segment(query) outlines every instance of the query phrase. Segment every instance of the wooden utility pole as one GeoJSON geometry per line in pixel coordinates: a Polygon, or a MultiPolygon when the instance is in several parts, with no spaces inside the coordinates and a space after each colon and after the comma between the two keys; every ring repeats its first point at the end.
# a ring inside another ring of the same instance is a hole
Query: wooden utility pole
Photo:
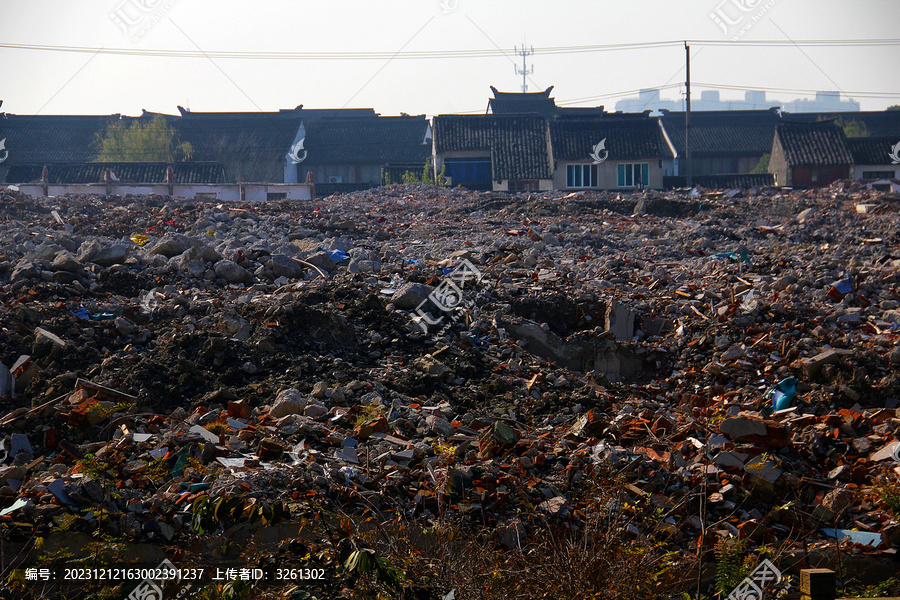
{"type": "Polygon", "coordinates": [[[693,188],[692,165],[690,141],[691,133],[691,88],[690,65],[690,48],[685,40],[686,64],[686,100],[685,123],[685,163],[687,187],[693,188]]]}

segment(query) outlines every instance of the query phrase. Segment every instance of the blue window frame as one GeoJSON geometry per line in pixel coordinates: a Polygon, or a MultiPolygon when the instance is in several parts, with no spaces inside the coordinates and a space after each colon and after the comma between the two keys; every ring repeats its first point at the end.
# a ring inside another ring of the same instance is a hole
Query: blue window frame
{"type": "Polygon", "coordinates": [[[592,188],[597,187],[597,166],[590,164],[571,164],[567,165],[566,184],[566,188],[592,188]]]}
{"type": "Polygon", "coordinates": [[[649,186],[649,167],[648,163],[621,163],[617,165],[617,187],[635,187],[639,185],[649,186]]]}

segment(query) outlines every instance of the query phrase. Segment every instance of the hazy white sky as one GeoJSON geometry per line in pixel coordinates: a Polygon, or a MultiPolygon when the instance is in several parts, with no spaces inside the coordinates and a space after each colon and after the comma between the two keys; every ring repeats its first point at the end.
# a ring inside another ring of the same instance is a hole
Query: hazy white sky
{"type": "MultiPolygon", "coordinates": [[[[0,44],[123,49],[145,54],[131,56],[0,47],[0,111],[21,114],[139,114],[141,109],[176,114],[178,104],[199,111],[271,111],[303,104],[306,108],[373,107],[382,114],[435,114],[485,110],[491,84],[505,91],[520,91],[521,77],[516,75],[514,47],[525,41],[537,51],[527,62],[535,67],[529,82],[530,92],[553,85],[558,104],[581,100],[576,106],[604,105],[612,111],[617,99],[636,95],[636,89],[683,83],[684,52],[682,46],[545,55],[544,48],[681,40],[779,40],[897,39],[900,2],[893,0],[359,0],[0,0],[0,44]],[[437,52],[427,59],[393,58],[339,60],[166,57],[146,54],[157,51],[338,53],[355,52],[389,55],[400,52],[437,52]],[[473,58],[450,58],[442,53],[465,50],[497,52],[498,47],[507,53],[473,58]],[[735,24],[719,26],[711,14],[735,24]]],[[[900,102],[900,46],[751,47],[734,44],[711,46],[693,42],[692,81],[700,83],[769,89],[769,99],[787,100],[814,96],[814,90],[842,91],[860,102],[863,110],[878,110],[900,102]]],[[[722,89],[721,99],[743,98],[743,90],[722,89]]],[[[663,90],[662,98],[681,98],[682,88],[663,90]]]]}

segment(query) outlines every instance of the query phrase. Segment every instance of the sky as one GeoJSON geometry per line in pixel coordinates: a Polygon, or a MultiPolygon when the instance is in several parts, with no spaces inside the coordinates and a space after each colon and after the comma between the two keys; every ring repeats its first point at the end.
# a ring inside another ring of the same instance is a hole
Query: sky
{"type": "Polygon", "coordinates": [[[485,112],[491,84],[502,91],[522,91],[521,60],[514,48],[535,49],[526,60],[529,92],[552,87],[558,105],[614,107],[616,100],[637,95],[638,89],[663,87],[662,99],[682,98],[685,56],[682,40],[691,40],[693,93],[720,88],[722,100],[743,98],[745,89],[767,89],[769,99],[813,98],[816,90],[837,91],[860,102],[862,110],[880,110],[900,102],[900,82],[895,73],[900,60],[900,2],[893,0],[373,0],[0,0],[0,111],[17,114],[140,114],[142,109],[176,115],[179,104],[196,112],[265,111],[293,108],[373,108],[382,115],[485,112]],[[858,40],[888,40],[877,45],[861,45],[858,40]],[[803,44],[805,40],[824,40],[826,45],[803,44]],[[672,41],[648,47],[634,45],[672,41]]]}

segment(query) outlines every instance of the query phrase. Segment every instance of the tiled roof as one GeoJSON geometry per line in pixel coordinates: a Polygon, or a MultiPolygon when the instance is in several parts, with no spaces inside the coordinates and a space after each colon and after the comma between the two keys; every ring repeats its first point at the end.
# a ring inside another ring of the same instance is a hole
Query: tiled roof
{"type": "MultiPolygon", "coordinates": [[[[900,137],[863,137],[859,138],[848,138],[847,143],[855,165],[884,165],[889,164],[893,161],[890,155],[894,153],[894,146],[900,144],[900,137]]],[[[900,153],[900,147],[897,152],[900,153]]]]}
{"type": "Polygon", "coordinates": [[[550,123],[553,155],[554,160],[590,160],[594,146],[605,139],[604,145],[610,159],[619,160],[658,158],[673,158],[673,154],[666,142],[656,119],[640,115],[636,116],[630,115],[626,117],[613,114],[608,116],[588,118],[584,117],[570,118],[562,117],[550,123]]]}
{"type": "Polygon", "coordinates": [[[350,119],[324,118],[304,123],[306,131],[304,149],[308,154],[305,164],[311,165],[332,164],[371,164],[384,165],[394,163],[414,163],[423,165],[431,153],[431,144],[425,142],[429,127],[427,119],[423,116],[354,118],[350,119]]]}
{"type": "MultiPolygon", "coordinates": [[[[192,160],[218,162],[224,165],[229,180],[260,181],[280,181],[283,177],[284,162],[302,122],[308,125],[319,120],[339,117],[346,118],[373,118],[377,115],[373,109],[305,109],[301,107],[273,112],[220,112],[212,113],[194,112],[178,107],[180,116],[166,116],[167,120],[178,132],[180,141],[190,143],[193,149],[192,160]]],[[[144,118],[153,117],[152,113],[145,113],[144,118]]]]}
{"type": "MultiPolygon", "coordinates": [[[[213,155],[220,156],[224,153],[245,154],[250,153],[281,161],[290,148],[301,122],[308,124],[322,119],[341,118],[374,118],[376,114],[373,109],[304,109],[300,107],[276,112],[236,112],[206,113],[194,112],[178,107],[181,118],[165,115],[169,121],[179,132],[183,141],[191,142],[197,160],[211,160],[213,155]]],[[[145,112],[144,117],[154,115],[145,112]]]]}
{"type": "MultiPolygon", "coordinates": [[[[108,167],[121,182],[149,183],[164,183],[167,167],[172,165],[175,183],[223,183],[225,180],[223,167],[217,163],[141,163],[102,163],[52,164],[48,166],[48,170],[51,184],[87,184],[101,182],[105,171],[108,167]]],[[[27,183],[40,181],[43,165],[12,165],[5,178],[5,183],[27,183]]]]}
{"type": "Polygon", "coordinates": [[[301,117],[308,121],[320,118],[331,118],[338,117],[342,118],[373,117],[378,115],[372,108],[350,109],[306,109],[302,105],[292,109],[282,109],[277,112],[197,112],[178,106],[179,113],[183,117],[190,117],[196,119],[210,119],[214,120],[229,119],[249,119],[264,120],[272,118],[284,118],[301,117]]]}
{"type": "Polygon", "coordinates": [[[482,152],[491,154],[492,180],[551,179],[552,173],[548,149],[548,134],[546,121],[540,115],[442,115],[434,117],[434,140],[436,153],[459,152],[482,152]]]}
{"type": "MultiPolygon", "coordinates": [[[[109,124],[120,120],[120,115],[92,116],[52,116],[0,114],[0,140],[5,139],[5,148],[9,152],[8,165],[35,163],[47,164],[63,162],[90,161],[97,157],[97,139],[104,134],[109,124]]],[[[127,117],[122,117],[123,121],[132,119],[127,117]]]]}
{"type": "Polygon", "coordinates": [[[166,117],[177,132],[181,141],[190,143],[193,150],[192,160],[218,162],[225,166],[229,180],[262,181],[277,181],[283,177],[283,166],[286,154],[290,148],[302,120],[298,110],[262,113],[194,113],[179,108],[182,117],[166,117]]]}
{"type": "Polygon", "coordinates": [[[749,173],[747,174],[696,175],[692,177],[692,183],[696,186],[704,187],[710,189],[746,189],[774,186],[774,175],[770,173],[749,173]]]}
{"type": "Polygon", "coordinates": [[[558,115],[562,117],[566,117],[603,116],[611,113],[606,113],[603,105],[593,107],[558,107],[558,115]]]}
{"type": "Polygon", "coordinates": [[[779,125],[776,130],[776,137],[784,152],[785,158],[788,166],[814,166],[849,165],[853,162],[843,130],[832,121],[821,121],[808,123],[786,122],[779,125]]]}
{"type": "Polygon", "coordinates": [[[359,109],[304,109],[300,108],[300,116],[307,122],[317,119],[326,118],[354,118],[375,117],[380,115],[371,108],[359,109]]]}
{"type": "MultiPolygon", "coordinates": [[[[781,120],[776,110],[764,110],[760,111],[691,111],[691,153],[693,158],[752,156],[760,156],[771,151],[775,128],[781,120]]],[[[680,156],[684,156],[685,148],[685,113],[663,110],[660,119],[676,150],[680,156]]]]}
{"type": "Polygon", "coordinates": [[[900,140],[900,109],[891,111],[872,111],[821,113],[783,113],[783,118],[788,121],[797,122],[810,122],[837,119],[839,124],[859,123],[865,127],[865,131],[869,137],[895,137],[894,143],[900,140]]]}
{"type": "Polygon", "coordinates": [[[494,98],[489,100],[490,112],[495,115],[510,114],[539,114],[549,121],[560,116],[594,116],[604,114],[604,106],[592,107],[560,107],[556,105],[555,99],[550,97],[553,86],[541,92],[521,93],[501,92],[491,85],[494,98]]]}
{"type": "Polygon", "coordinates": [[[97,159],[98,141],[111,123],[119,121],[148,121],[160,115],[176,130],[178,143],[189,142],[193,150],[192,160],[196,162],[216,162],[224,166],[228,180],[263,181],[279,181],[283,179],[285,158],[297,136],[301,123],[314,130],[322,141],[319,147],[328,146],[333,159],[345,162],[391,161],[423,163],[430,152],[423,143],[427,128],[426,118],[380,118],[373,109],[305,109],[301,107],[275,112],[241,113],[211,113],[193,112],[179,107],[179,115],[162,115],[145,111],[140,117],[102,116],[24,116],[0,114],[0,139],[4,139],[9,158],[3,166],[84,163],[97,159]],[[368,125],[353,128],[351,121],[368,122],[368,125]],[[326,120],[333,123],[317,127],[326,120]],[[374,140],[383,135],[382,144],[374,140]]]}
{"type": "Polygon", "coordinates": [[[558,110],[554,99],[550,97],[553,85],[542,92],[520,93],[501,92],[491,85],[491,90],[494,96],[489,102],[491,113],[495,115],[512,114],[539,114],[547,119],[551,119],[557,114],[558,110]]]}

